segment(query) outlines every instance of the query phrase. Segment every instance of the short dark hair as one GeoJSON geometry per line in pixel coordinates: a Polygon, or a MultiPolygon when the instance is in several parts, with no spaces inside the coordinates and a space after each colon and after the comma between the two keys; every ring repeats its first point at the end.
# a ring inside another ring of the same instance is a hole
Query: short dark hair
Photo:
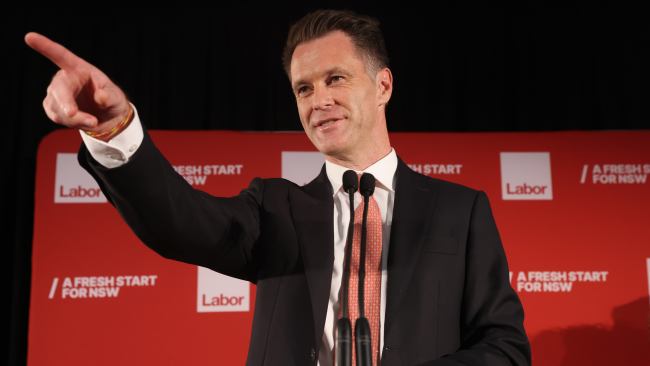
{"type": "Polygon", "coordinates": [[[357,49],[366,60],[366,64],[372,72],[388,66],[388,56],[383,36],[379,26],[379,21],[373,17],[357,14],[351,11],[343,10],[317,10],[306,15],[292,25],[289,31],[283,54],[283,66],[287,75],[291,78],[290,71],[291,59],[296,47],[300,44],[319,38],[333,31],[342,31],[350,37],[357,49]]]}

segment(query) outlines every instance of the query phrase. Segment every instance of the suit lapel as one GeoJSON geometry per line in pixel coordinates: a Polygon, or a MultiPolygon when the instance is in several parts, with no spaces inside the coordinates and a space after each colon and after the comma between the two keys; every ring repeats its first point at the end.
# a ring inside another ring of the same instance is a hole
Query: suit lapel
{"type": "Polygon", "coordinates": [[[334,255],[333,250],[333,197],[331,185],[326,174],[324,165],[319,176],[299,190],[292,190],[290,196],[291,211],[300,247],[311,300],[314,323],[314,342],[318,345],[323,332],[328,303],[330,289],[334,255]]]}
{"type": "Polygon", "coordinates": [[[384,334],[388,334],[392,322],[395,318],[413,273],[414,268],[421,249],[423,240],[428,234],[427,224],[430,220],[435,205],[436,193],[424,179],[410,169],[400,158],[396,172],[395,197],[390,238],[389,254],[387,267],[388,273],[385,325],[384,334]]]}
{"type": "MultiPolygon", "coordinates": [[[[295,223],[311,300],[314,323],[314,343],[319,344],[324,326],[328,303],[334,257],[333,248],[333,195],[331,186],[323,166],[320,175],[299,190],[292,190],[290,194],[291,213],[295,223]]],[[[400,158],[396,173],[395,197],[391,230],[388,263],[388,276],[385,323],[385,335],[389,332],[392,322],[397,314],[421,250],[423,240],[428,234],[429,227],[426,226],[432,216],[437,194],[424,178],[413,172],[400,158]]]]}

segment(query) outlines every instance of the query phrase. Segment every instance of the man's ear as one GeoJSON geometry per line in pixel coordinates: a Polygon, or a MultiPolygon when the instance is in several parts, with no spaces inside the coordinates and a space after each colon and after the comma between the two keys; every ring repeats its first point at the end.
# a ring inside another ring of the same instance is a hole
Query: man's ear
{"type": "Polygon", "coordinates": [[[392,73],[389,68],[385,67],[377,71],[376,78],[377,92],[378,102],[378,106],[385,106],[391,98],[393,87],[393,78],[392,73]]]}

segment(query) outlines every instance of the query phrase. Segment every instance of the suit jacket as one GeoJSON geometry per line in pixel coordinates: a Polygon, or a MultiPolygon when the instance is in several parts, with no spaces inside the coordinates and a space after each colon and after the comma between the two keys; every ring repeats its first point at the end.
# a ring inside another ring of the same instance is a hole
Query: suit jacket
{"type": "MultiPolygon", "coordinates": [[[[82,144],[79,154],[80,164],[97,180],[105,195],[143,242],[164,257],[210,268],[221,273],[255,283],[257,287],[255,308],[247,365],[315,365],[324,329],[333,265],[333,194],[324,169],[311,183],[300,186],[283,179],[256,179],[236,197],[221,198],[193,189],[171,166],[154,145],[145,130],[144,142],[128,163],[118,168],[108,169],[97,163],[82,144]]],[[[523,307],[510,285],[506,259],[486,194],[466,187],[414,173],[400,159],[396,173],[395,199],[388,262],[388,277],[382,365],[529,365],[530,347],[523,326],[523,307]]]]}

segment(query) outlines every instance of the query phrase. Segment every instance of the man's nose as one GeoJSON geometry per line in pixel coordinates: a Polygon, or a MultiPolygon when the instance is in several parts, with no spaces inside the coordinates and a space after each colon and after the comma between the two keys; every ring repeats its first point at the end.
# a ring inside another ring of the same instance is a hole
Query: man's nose
{"type": "Polygon", "coordinates": [[[320,110],[327,109],[334,104],[333,98],[330,89],[324,85],[314,86],[313,97],[313,106],[312,106],[314,110],[320,110]]]}

